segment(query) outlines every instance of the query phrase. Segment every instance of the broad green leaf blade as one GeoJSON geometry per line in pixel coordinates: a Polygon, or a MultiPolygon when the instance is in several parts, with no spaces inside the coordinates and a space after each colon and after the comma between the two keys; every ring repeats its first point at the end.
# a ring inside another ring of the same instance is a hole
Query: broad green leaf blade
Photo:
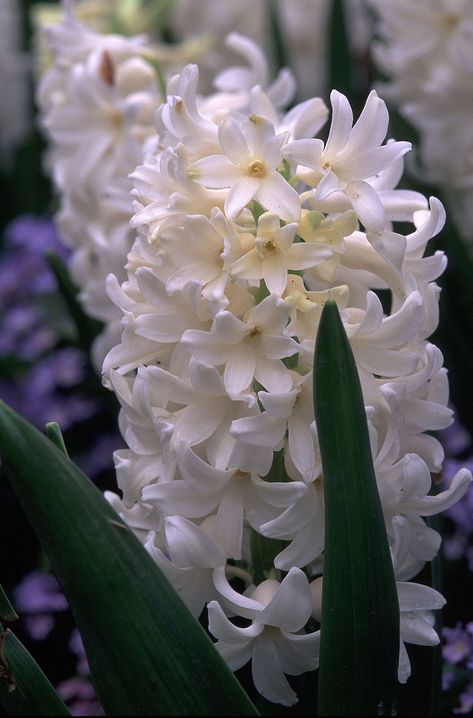
{"type": "Polygon", "coordinates": [[[83,640],[97,694],[108,715],[256,715],[256,710],[198,622],[193,617],[139,541],[110,506],[101,493],[55,445],[0,401],[0,452],[13,486],[51,561],[53,569],[64,589],[83,640]]]}
{"type": "Polygon", "coordinates": [[[0,632],[0,704],[8,715],[29,716],[67,716],[71,714],[44,674],[27,650],[11,631],[0,632]]]}
{"type": "Polygon", "coordinates": [[[314,405],[322,458],[325,500],[325,544],[318,702],[319,714],[324,716],[391,715],[396,693],[399,646],[399,610],[395,581],[382,509],[377,489],[361,388],[354,358],[335,302],[329,301],[324,305],[317,336],[314,363],[314,405]]]}

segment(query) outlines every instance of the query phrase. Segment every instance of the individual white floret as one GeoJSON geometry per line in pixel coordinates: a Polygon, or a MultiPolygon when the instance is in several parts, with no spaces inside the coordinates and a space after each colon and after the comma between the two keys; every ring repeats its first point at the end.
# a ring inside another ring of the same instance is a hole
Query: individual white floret
{"type": "Polygon", "coordinates": [[[161,545],[155,531],[150,531],[143,545],[158,565],[194,616],[198,618],[207,602],[217,594],[213,586],[213,569],[225,565],[225,556],[212,539],[212,525],[210,519],[203,521],[200,526],[180,516],[167,516],[164,520],[164,540],[161,545]]]}
{"type": "Polygon", "coordinates": [[[284,580],[280,583],[273,579],[266,580],[254,589],[250,598],[246,598],[231,590],[220,570],[215,571],[215,584],[218,591],[235,612],[251,619],[251,625],[246,628],[237,627],[229,621],[218,602],[212,601],[209,605],[209,630],[217,639],[216,647],[232,670],[236,670],[244,665],[251,659],[252,676],[257,690],[268,700],[285,705],[294,705],[298,698],[283,674],[294,675],[317,669],[318,663],[320,632],[304,633],[303,629],[311,613],[311,595],[308,581],[301,569],[291,568],[284,580]]]}
{"type": "Polygon", "coordinates": [[[411,146],[409,142],[392,142],[382,145],[387,133],[389,117],[385,104],[373,90],[370,94],[363,110],[357,121],[353,126],[353,115],[348,99],[341,93],[335,90],[331,92],[332,114],[332,121],[328,138],[325,144],[319,139],[298,140],[288,144],[283,151],[285,158],[296,165],[309,170],[298,169],[298,174],[307,182],[316,186],[314,196],[316,201],[322,202],[335,193],[341,193],[353,207],[365,229],[381,235],[385,221],[385,217],[383,205],[377,193],[367,180],[386,168],[410,150],[411,146]]]}
{"type": "Polygon", "coordinates": [[[278,215],[286,222],[298,221],[300,213],[300,203],[298,194],[277,170],[283,159],[281,149],[288,139],[287,133],[275,134],[273,125],[262,117],[253,114],[247,117],[226,116],[219,125],[218,136],[223,153],[210,155],[195,162],[192,170],[194,178],[208,188],[230,188],[225,201],[225,211],[230,219],[235,219],[242,209],[253,199],[259,202],[265,209],[278,215]]]}
{"type": "Polygon", "coordinates": [[[224,310],[217,314],[209,332],[188,329],[182,337],[183,346],[198,360],[215,366],[225,365],[223,377],[226,390],[230,397],[236,397],[250,387],[254,378],[269,391],[289,391],[292,386],[292,378],[281,359],[298,353],[298,344],[292,339],[281,334],[287,323],[287,311],[285,303],[272,294],[250,310],[244,318],[240,319],[230,312],[224,310]]]}

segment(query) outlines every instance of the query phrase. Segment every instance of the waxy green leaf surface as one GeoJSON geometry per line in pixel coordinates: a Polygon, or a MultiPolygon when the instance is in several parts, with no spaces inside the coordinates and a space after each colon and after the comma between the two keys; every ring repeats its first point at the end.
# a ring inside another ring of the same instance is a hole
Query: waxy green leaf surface
{"type": "Polygon", "coordinates": [[[362,393],[355,361],[335,302],[329,301],[324,306],[318,330],[314,362],[314,404],[322,459],[325,502],[325,542],[318,697],[318,714],[326,716],[391,715],[395,700],[399,647],[399,610],[394,576],[382,509],[377,489],[362,393]]]}
{"type": "Polygon", "coordinates": [[[95,688],[107,714],[122,715],[257,715],[256,710],[202,629],[138,540],[87,477],[49,440],[0,401],[0,454],[14,488],[51,561],[53,569],[62,585],[71,607],[85,647],[95,688]]]}

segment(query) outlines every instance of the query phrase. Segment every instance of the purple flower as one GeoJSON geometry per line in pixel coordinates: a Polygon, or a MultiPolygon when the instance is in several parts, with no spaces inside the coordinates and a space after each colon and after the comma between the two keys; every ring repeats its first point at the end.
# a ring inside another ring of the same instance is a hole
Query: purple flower
{"type": "Polygon", "coordinates": [[[86,453],[77,458],[77,462],[84,473],[88,476],[93,478],[103,471],[113,468],[113,451],[124,447],[123,439],[116,433],[109,433],[107,434],[101,434],[97,436],[95,441],[86,453]]]}
{"type": "Polygon", "coordinates": [[[43,429],[46,422],[57,421],[64,432],[74,424],[92,417],[99,410],[99,401],[80,390],[80,384],[85,377],[85,356],[79,349],[66,348],[58,350],[42,359],[29,369],[15,381],[0,381],[0,396],[16,410],[37,427],[43,429]]]}
{"type": "Polygon", "coordinates": [[[465,691],[459,695],[460,705],[452,710],[454,714],[467,714],[471,712],[473,708],[473,681],[468,684],[468,685],[465,691]]]}
{"type": "Polygon", "coordinates": [[[442,650],[443,659],[451,664],[457,664],[469,657],[473,650],[473,637],[470,632],[463,629],[462,625],[459,621],[454,628],[443,627],[442,631],[442,635],[445,640],[442,650]]]}
{"type": "Polygon", "coordinates": [[[4,311],[0,335],[0,355],[15,355],[22,359],[31,361],[36,359],[42,354],[55,346],[58,338],[56,332],[45,324],[41,315],[37,308],[28,303],[21,303],[15,306],[10,307],[4,311]]]}
{"type": "Polygon", "coordinates": [[[81,636],[77,628],[72,631],[68,645],[70,649],[76,656],[76,669],[78,674],[82,676],[89,676],[89,666],[81,636]]]}
{"type": "Polygon", "coordinates": [[[56,578],[51,574],[39,571],[34,571],[26,576],[20,584],[15,588],[15,602],[19,611],[30,613],[47,612],[52,611],[52,612],[65,610],[68,606],[67,602],[56,578]]]}
{"type": "Polygon", "coordinates": [[[62,682],[57,686],[57,690],[62,699],[67,702],[70,711],[72,715],[83,716],[95,716],[104,715],[103,711],[95,695],[91,682],[82,676],[76,676],[62,682]]]}
{"type": "Polygon", "coordinates": [[[65,247],[58,233],[54,222],[51,218],[29,214],[25,214],[18,217],[9,224],[5,232],[5,237],[8,247],[23,251],[29,254],[42,256],[46,250],[51,250],[61,254],[64,259],[68,257],[69,252],[65,247]]]}
{"type": "Polygon", "coordinates": [[[45,251],[50,250],[54,251],[65,259],[69,253],[61,242],[53,221],[48,218],[31,215],[22,215],[9,224],[5,231],[5,249],[0,258],[0,307],[15,304],[22,300],[29,299],[36,294],[53,291],[56,287],[56,282],[44,256],[45,251]]]}
{"type": "MultiPolygon", "coordinates": [[[[445,511],[445,515],[449,517],[455,524],[457,530],[467,535],[473,532],[473,485],[471,484],[461,500],[445,511]]],[[[473,460],[471,457],[469,460],[461,462],[461,465],[467,468],[473,468],[473,460]]],[[[459,469],[460,467],[460,462],[455,462],[459,469]]]]}
{"type": "Polygon", "coordinates": [[[15,606],[20,614],[24,614],[24,627],[30,637],[36,640],[43,640],[50,632],[54,626],[53,614],[68,609],[68,603],[54,575],[39,571],[34,571],[26,576],[16,588],[14,592],[15,606]]]}
{"type": "Polygon", "coordinates": [[[454,456],[466,450],[471,443],[472,438],[464,427],[457,421],[450,426],[442,431],[441,436],[442,443],[447,455],[454,456]]]}

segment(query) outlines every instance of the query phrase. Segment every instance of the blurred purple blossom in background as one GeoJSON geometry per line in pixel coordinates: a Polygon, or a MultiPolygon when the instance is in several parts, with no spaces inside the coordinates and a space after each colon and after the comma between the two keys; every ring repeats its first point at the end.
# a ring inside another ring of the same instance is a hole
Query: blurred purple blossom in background
{"type": "MultiPolygon", "coordinates": [[[[91,417],[97,410],[97,401],[80,390],[72,393],[68,390],[79,386],[85,377],[86,357],[81,350],[71,347],[58,347],[60,336],[47,322],[39,300],[52,295],[56,288],[56,281],[45,258],[45,251],[53,251],[63,259],[67,259],[67,252],[61,243],[52,219],[25,214],[12,222],[5,229],[3,250],[0,255],[0,359],[14,358],[28,362],[23,371],[16,371],[13,376],[0,378],[0,397],[40,429],[49,421],[57,421],[65,431],[74,423],[91,417]]],[[[53,301],[57,305],[58,298],[53,301]]]]}
{"type": "Polygon", "coordinates": [[[72,715],[85,716],[104,715],[103,710],[97,699],[92,685],[89,679],[89,668],[82,640],[78,630],[74,629],[72,633],[68,644],[69,648],[76,658],[76,670],[77,674],[71,678],[61,682],[57,687],[58,692],[62,699],[67,702],[72,715]]]}
{"type": "MultiPolygon", "coordinates": [[[[454,714],[470,714],[473,710],[473,620],[464,624],[460,621],[453,627],[443,627],[442,632],[442,656],[444,662],[442,680],[443,691],[451,690],[458,698],[458,705],[452,709],[454,714]]],[[[473,487],[471,485],[461,500],[443,513],[451,525],[451,530],[445,533],[443,540],[443,554],[448,561],[461,561],[465,558],[469,571],[473,571],[473,487]]],[[[463,466],[473,470],[473,445],[472,436],[456,421],[452,426],[443,432],[441,437],[446,454],[446,460],[444,466],[444,479],[447,485],[457,470],[463,466]]]]}
{"type": "Polygon", "coordinates": [[[443,689],[448,690],[452,685],[457,677],[465,675],[471,679],[468,683],[466,680],[466,686],[459,696],[459,705],[453,709],[453,713],[458,714],[468,714],[473,708],[473,675],[471,672],[473,669],[473,622],[468,622],[464,628],[459,621],[454,628],[444,627],[442,631],[444,642],[442,649],[442,653],[445,663],[443,675],[443,689]]]}
{"type": "Polygon", "coordinates": [[[55,331],[46,324],[39,308],[34,302],[34,297],[55,291],[56,283],[43,254],[49,250],[55,252],[65,260],[67,252],[61,243],[52,220],[47,218],[30,215],[22,215],[9,224],[5,230],[3,250],[0,256],[0,356],[14,355],[22,360],[33,361],[56,344],[58,338],[55,331]]]}
{"type": "Polygon", "coordinates": [[[443,634],[445,643],[442,649],[442,654],[446,661],[451,664],[456,664],[466,660],[466,668],[473,668],[473,622],[468,622],[463,630],[462,625],[459,621],[455,628],[443,627],[443,634]]]}
{"type": "MultiPolygon", "coordinates": [[[[466,557],[469,570],[473,572],[473,485],[471,485],[461,500],[445,511],[444,515],[452,522],[454,532],[444,536],[443,543],[444,556],[450,560],[459,560],[466,557]]],[[[473,444],[472,439],[463,427],[455,422],[450,428],[443,433],[442,439],[446,454],[446,460],[444,466],[444,478],[447,484],[455,473],[463,466],[473,471],[473,444]]]]}
{"type": "MultiPolygon", "coordinates": [[[[57,580],[53,575],[43,571],[33,571],[20,582],[14,591],[14,600],[16,608],[20,615],[23,629],[30,638],[39,641],[43,640],[48,636],[55,626],[56,614],[68,610],[68,604],[57,580]]],[[[75,627],[71,633],[68,645],[69,650],[74,654],[76,665],[76,674],[58,684],[57,689],[62,698],[66,701],[72,714],[86,716],[103,715],[103,711],[97,699],[89,677],[89,668],[82,641],[78,631],[75,627]]]]}
{"type": "Polygon", "coordinates": [[[14,601],[16,609],[22,615],[23,627],[29,636],[36,640],[42,640],[46,638],[54,627],[55,619],[55,613],[64,611],[68,609],[68,604],[56,578],[52,575],[41,571],[34,571],[26,576],[16,588],[14,592],[14,601]]]}

